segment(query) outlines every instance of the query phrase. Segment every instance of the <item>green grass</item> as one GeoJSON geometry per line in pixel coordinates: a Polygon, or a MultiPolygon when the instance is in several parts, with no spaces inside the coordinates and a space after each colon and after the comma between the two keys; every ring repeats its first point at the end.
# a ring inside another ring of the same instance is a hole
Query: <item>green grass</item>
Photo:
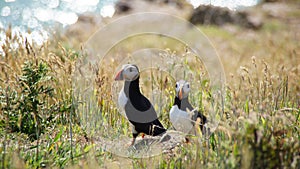
{"type": "Polygon", "coordinates": [[[271,32],[275,32],[277,31],[285,28],[285,25],[279,21],[274,19],[275,20],[271,20],[265,23],[262,29],[265,31],[271,32]]]}
{"type": "MultiPolygon", "coordinates": [[[[108,54],[117,59],[112,61],[108,56],[106,63],[109,69],[101,67],[96,74],[95,84],[96,84],[94,103],[85,113],[93,113],[92,121],[96,119],[94,109],[96,105],[101,109],[96,116],[102,116],[102,120],[97,122],[95,127],[83,127],[86,123],[81,119],[84,111],[80,111],[87,105],[84,101],[76,102],[72,96],[75,92],[72,87],[72,78],[75,68],[75,62],[83,57],[80,50],[61,45],[67,43],[57,39],[51,40],[41,47],[33,45],[27,43],[18,49],[12,49],[10,44],[19,41],[20,37],[13,37],[7,40],[3,47],[5,55],[0,57],[0,117],[0,137],[1,143],[0,150],[1,168],[39,168],[43,167],[56,168],[116,168],[120,166],[124,168],[200,168],[257,168],[300,168],[300,136],[299,132],[300,120],[300,74],[299,61],[300,46],[294,30],[290,30],[278,21],[271,21],[265,25],[262,30],[255,32],[248,31],[238,28],[234,33],[221,28],[205,26],[200,28],[211,40],[218,51],[225,70],[227,81],[224,109],[219,126],[208,140],[195,138],[192,144],[183,144],[177,147],[170,153],[166,153],[146,159],[124,158],[104,150],[92,139],[99,133],[109,138],[116,138],[120,135],[130,136],[130,128],[128,122],[119,114],[114,100],[108,98],[114,94],[111,88],[113,74],[117,66],[118,59],[144,46],[149,47],[162,46],[168,58],[172,55],[184,56],[186,52],[183,45],[164,37],[139,37],[131,38],[121,43],[108,54]],[[30,116],[27,126],[31,127],[31,134],[21,130],[24,121],[29,114],[30,116]]],[[[167,73],[161,73],[155,70],[142,71],[141,85],[142,91],[150,98],[154,89],[158,88],[161,92],[157,99],[164,104],[155,106],[161,111],[160,118],[165,127],[170,127],[168,113],[174,97],[174,81],[167,73]]],[[[190,96],[191,102],[209,115],[209,107],[213,101],[210,96],[211,90],[207,84],[209,78],[202,62],[192,57],[179,62],[196,83],[192,83],[192,90],[196,92],[190,96]]],[[[177,71],[171,67],[169,71],[177,71]]],[[[9,28],[5,33],[10,34],[9,28]]]]}

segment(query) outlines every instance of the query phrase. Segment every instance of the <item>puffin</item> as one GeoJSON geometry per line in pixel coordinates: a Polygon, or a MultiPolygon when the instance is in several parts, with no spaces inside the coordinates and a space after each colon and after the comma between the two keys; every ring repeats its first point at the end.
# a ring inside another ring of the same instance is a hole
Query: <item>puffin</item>
{"type": "Polygon", "coordinates": [[[176,95],[174,101],[174,103],[171,109],[169,114],[170,120],[174,128],[179,131],[186,133],[189,133],[194,126],[198,123],[202,133],[204,132],[204,126],[206,122],[207,124],[207,118],[201,113],[195,109],[193,107],[190,103],[188,99],[188,97],[190,90],[190,85],[187,81],[183,80],[179,80],[178,82],[177,80],[175,87],[176,91],[176,95]]]}
{"type": "Polygon", "coordinates": [[[124,110],[125,110],[125,114],[131,125],[132,131],[132,135],[133,139],[132,140],[131,145],[134,145],[136,139],[139,134],[145,134],[153,136],[163,135],[166,131],[166,130],[159,120],[156,112],[153,106],[150,102],[141,92],[139,86],[139,82],[140,74],[139,69],[136,65],[132,64],[126,64],[122,66],[122,68],[117,74],[114,81],[124,81],[124,85],[122,89],[119,94],[118,101],[119,106],[124,110]]]}

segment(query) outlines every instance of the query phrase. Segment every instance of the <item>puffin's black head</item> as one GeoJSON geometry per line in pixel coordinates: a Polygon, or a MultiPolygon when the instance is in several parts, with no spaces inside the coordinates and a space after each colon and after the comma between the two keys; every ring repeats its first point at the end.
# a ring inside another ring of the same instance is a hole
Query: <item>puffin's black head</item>
{"type": "Polygon", "coordinates": [[[180,98],[178,99],[181,100],[188,97],[188,95],[190,91],[190,84],[187,82],[183,80],[179,80],[181,81],[176,82],[175,89],[176,87],[176,97],[180,98]]]}
{"type": "Polygon", "coordinates": [[[122,68],[117,74],[115,78],[116,81],[121,80],[129,81],[133,81],[137,79],[139,76],[139,70],[137,66],[132,64],[126,64],[122,66],[122,68]]]}

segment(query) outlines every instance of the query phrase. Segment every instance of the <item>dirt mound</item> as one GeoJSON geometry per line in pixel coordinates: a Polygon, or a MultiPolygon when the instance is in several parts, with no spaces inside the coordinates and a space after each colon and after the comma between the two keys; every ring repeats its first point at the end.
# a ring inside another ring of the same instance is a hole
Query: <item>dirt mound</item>
{"type": "Polygon", "coordinates": [[[130,157],[141,158],[154,156],[158,155],[162,153],[167,153],[171,150],[180,145],[185,141],[185,134],[182,133],[177,131],[172,130],[168,130],[164,135],[152,137],[153,136],[147,136],[143,139],[138,137],[134,146],[129,146],[130,143],[132,138],[125,137],[125,136],[118,138],[113,139],[97,138],[93,138],[93,141],[98,149],[106,150],[107,151],[120,156],[126,157],[130,157]]]}

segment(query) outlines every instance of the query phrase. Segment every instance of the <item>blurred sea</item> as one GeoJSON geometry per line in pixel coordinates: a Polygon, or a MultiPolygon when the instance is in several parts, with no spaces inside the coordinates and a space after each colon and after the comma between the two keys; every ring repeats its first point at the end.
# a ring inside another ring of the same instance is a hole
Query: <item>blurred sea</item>
{"type": "MultiPolygon", "coordinates": [[[[64,27],[71,24],[75,23],[77,20],[79,15],[86,12],[97,13],[105,17],[111,17],[114,13],[114,3],[118,0],[0,0],[0,29],[6,29],[10,24],[12,27],[12,33],[15,34],[21,33],[22,34],[30,39],[34,40],[38,44],[42,44],[46,39],[47,41],[49,35],[48,31],[50,31],[52,27],[64,27]],[[28,29],[30,29],[30,33],[26,33],[28,29]]],[[[5,36],[4,34],[0,34],[0,46],[5,36]]]]}
{"type": "MultiPolygon", "coordinates": [[[[54,28],[61,27],[63,28],[76,22],[80,14],[87,12],[98,14],[104,17],[112,17],[115,11],[114,4],[117,0],[0,0],[0,29],[6,29],[10,24],[12,27],[12,34],[17,34],[21,33],[31,41],[33,41],[39,45],[47,40],[52,27],[54,28]],[[30,34],[26,31],[30,29],[30,34]]],[[[260,2],[260,0],[188,0],[195,8],[202,4],[209,4],[217,6],[227,7],[232,10],[235,10],[242,7],[253,6],[260,2]]],[[[6,38],[4,33],[0,34],[0,47],[6,38]]],[[[0,52],[1,54],[1,47],[0,52]]]]}

